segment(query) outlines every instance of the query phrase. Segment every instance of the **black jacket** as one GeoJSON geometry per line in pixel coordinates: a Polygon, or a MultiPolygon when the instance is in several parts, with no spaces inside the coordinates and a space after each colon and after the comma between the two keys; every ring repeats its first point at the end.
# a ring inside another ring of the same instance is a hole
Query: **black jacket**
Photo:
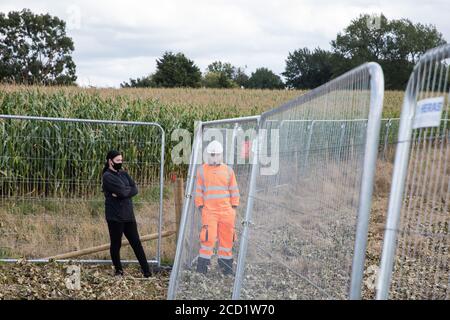
{"type": "Polygon", "coordinates": [[[121,171],[115,172],[109,169],[104,172],[102,179],[102,186],[105,197],[105,213],[107,221],[128,222],[135,222],[135,218],[133,208],[132,197],[136,195],[138,191],[134,181],[125,171],[121,171]],[[117,197],[112,196],[113,192],[117,197]]]}

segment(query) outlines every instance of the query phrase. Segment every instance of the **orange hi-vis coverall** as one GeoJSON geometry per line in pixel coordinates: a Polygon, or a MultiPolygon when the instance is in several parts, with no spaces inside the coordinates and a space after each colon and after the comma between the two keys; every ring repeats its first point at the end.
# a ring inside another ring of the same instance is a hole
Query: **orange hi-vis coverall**
{"type": "Polygon", "coordinates": [[[195,200],[195,205],[198,207],[203,206],[202,213],[202,228],[200,234],[200,238],[201,246],[199,252],[199,256],[207,259],[211,259],[216,241],[218,237],[218,255],[219,259],[232,259],[232,249],[235,236],[234,231],[236,213],[233,206],[239,206],[239,191],[233,169],[223,163],[217,166],[204,164],[197,169],[197,178],[195,200]]]}

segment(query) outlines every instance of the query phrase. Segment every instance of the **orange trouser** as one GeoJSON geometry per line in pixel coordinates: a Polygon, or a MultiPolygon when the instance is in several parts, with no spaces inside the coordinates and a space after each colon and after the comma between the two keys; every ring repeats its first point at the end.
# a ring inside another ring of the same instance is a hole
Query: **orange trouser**
{"type": "Polygon", "coordinates": [[[202,211],[202,228],[200,234],[200,242],[201,246],[199,252],[200,257],[210,259],[213,254],[214,247],[218,237],[218,258],[225,259],[232,259],[232,249],[235,235],[234,232],[235,218],[236,214],[234,209],[232,207],[228,210],[218,212],[216,211],[209,211],[204,208],[202,211]]]}

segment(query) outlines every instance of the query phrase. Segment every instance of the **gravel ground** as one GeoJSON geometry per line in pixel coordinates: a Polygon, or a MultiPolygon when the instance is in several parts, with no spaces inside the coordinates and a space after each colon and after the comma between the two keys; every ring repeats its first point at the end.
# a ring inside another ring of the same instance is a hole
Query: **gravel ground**
{"type": "Polygon", "coordinates": [[[157,272],[152,278],[143,278],[137,266],[129,266],[124,268],[125,273],[124,277],[114,277],[111,266],[89,265],[80,265],[80,276],[79,287],[72,281],[67,269],[70,265],[57,263],[39,264],[33,264],[25,262],[20,262],[13,264],[0,264],[0,299],[10,300],[15,299],[30,299],[81,300],[85,299],[94,300],[151,300],[166,299],[169,273],[165,271],[157,272]]]}

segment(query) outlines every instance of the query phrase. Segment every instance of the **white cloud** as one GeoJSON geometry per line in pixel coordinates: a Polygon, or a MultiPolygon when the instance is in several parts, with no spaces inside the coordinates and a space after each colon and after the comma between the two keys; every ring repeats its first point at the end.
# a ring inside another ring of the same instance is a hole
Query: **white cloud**
{"type": "Polygon", "coordinates": [[[101,83],[103,87],[117,87],[124,81],[128,82],[130,77],[135,78],[145,76],[149,74],[150,70],[154,70],[156,67],[155,59],[158,57],[134,57],[130,58],[92,59],[88,61],[77,64],[78,76],[77,82],[83,86],[98,86],[98,83],[101,83]],[[118,78],[118,75],[123,75],[122,77],[118,78]]]}
{"type": "Polygon", "coordinates": [[[183,52],[204,71],[208,64],[216,60],[226,61],[241,67],[247,65],[248,74],[263,65],[279,74],[283,71],[288,53],[303,47],[329,49],[331,40],[361,13],[385,13],[389,19],[406,17],[415,22],[435,24],[446,39],[450,40],[450,20],[447,16],[450,6],[447,0],[434,0],[426,2],[373,0],[346,0],[337,2],[329,0],[281,0],[277,1],[247,0],[206,0],[184,1],[180,0],[150,1],[140,0],[114,1],[99,1],[75,0],[68,2],[52,0],[43,1],[3,0],[0,6],[0,11],[20,10],[25,7],[39,13],[49,12],[67,21],[73,21],[74,13],[79,15],[78,24],[67,31],[75,43],[74,59],[77,66],[78,81],[81,85],[116,86],[130,78],[140,77],[155,71],[155,59],[166,51],[183,52]]]}

